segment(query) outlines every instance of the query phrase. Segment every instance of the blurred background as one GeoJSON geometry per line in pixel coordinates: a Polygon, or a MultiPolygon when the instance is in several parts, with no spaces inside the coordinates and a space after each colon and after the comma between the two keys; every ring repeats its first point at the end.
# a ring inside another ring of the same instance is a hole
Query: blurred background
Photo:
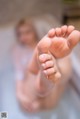
{"type": "Polygon", "coordinates": [[[18,105],[17,107],[17,102],[15,96],[15,88],[14,71],[11,54],[11,49],[13,45],[15,42],[15,34],[14,30],[15,26],[18,21],[19,20],[23,18],[33,18],[38,29],[38,32],[41,38],[47,33],[50,28],[54,27],[58,27],[64,24],[70,25],[74,25],[76,28],[76,29],[80,30],[80,0],[0,0],[0,111],[7,111],[9,116],[9,119],[48,119],[79,119],[80,117],[80,44],[76,47],[71,55],[73,69],[73,73],[70,81],[60,102],[58,106],[55,110],[49,112],[48,111],[46,115],[45,112],[42,114],[38,113],[36,117],[28,115],[28,117],[20,111],[17,111],[18,105]],[[55,115],[51,116],[52,112],[55,115]]]}

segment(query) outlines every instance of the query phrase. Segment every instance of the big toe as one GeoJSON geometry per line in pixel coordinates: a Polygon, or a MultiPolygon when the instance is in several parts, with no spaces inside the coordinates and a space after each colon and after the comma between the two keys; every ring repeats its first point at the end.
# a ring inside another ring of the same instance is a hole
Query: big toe
{"type": "Polygon", "coordinates": [[[76,30],[74,30],[68,37],[68,39],[69,47],[72,48],[78,44],[80,40],[80,32],[76,30]]]}
{"type": "Polygon", "coordinates": [[[76,28],[74,26],[70,25],[69,24],[67,31],[67,35],[68,35],[76,28]]]}

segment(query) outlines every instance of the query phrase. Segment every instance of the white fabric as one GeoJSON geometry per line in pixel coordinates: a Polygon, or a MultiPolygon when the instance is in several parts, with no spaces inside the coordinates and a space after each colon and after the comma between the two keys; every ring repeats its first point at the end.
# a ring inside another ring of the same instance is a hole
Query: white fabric
{"type": "Polygon", "coordinates": [[[15,73],[15,79],[19,80],[23,80],[24,78],[24,74],[21,70],[16,72],[15,73]]]}
{"type": "Polygon", "coordinates": [[[15,79],[18,80],[23,80],[24,78],[24,74],[26,67],[27,69],[28,64],[32,57],[33,52],[32,49],[31,49],[28,47],[24,48],[26,47],[18,46],[19,54],[21,54],[21,56],[19,60],[20,60],[19,63],[20,61],[19,65],[21,66],[17,66],[19,67],[15,69],[15,79]]]}

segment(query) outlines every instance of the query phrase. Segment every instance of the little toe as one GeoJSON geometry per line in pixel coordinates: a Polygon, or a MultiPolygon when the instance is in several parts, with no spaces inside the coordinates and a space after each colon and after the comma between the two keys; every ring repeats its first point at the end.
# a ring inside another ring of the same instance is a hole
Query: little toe
{"type": "Polygon", "coordinates": [[[51,29],[50,31],[49,29],[48,36],[49,37],[51,38],[55,36],[55,29],[51,29]]]}
{"type": "Polygon", "coordinates": [[[52,56],[48,54],[42,54],[39,56],[39,60],[41,63],[45,63],[44,62],[52,59],[52,56]]]}
{"type": "Polygon", "coordinates": [[[61,36],[62,32],[61,34],[61,28],[57,28],[55,29],[56,33],[56,36],[61,36]]]}
{"type": "Polygon", "coordinates": [[[61,27],[61,32],[63,37],[65,37],[67,32],[68,27],[66,26],[68,25],[65,25],[61,27]]]}
{"type": "Polygon", "coordinates": [[[59,71],[55,73],[55,78],[57,79],[61,78],[61,73],[59,71]]]}
{"type": "Polygon", "coordinates": [[[60,72],[56,72],[56,73],[48,77],[48,79],[52,81],[54,83],[58,82],[61,77],[61,76],[60,72]]]}
{"type": "Polygon", "coordinates": [[[69,24],[67,31],[67,35],[68,35],[76,28],[74,26],[70,25],[69,24]]]}

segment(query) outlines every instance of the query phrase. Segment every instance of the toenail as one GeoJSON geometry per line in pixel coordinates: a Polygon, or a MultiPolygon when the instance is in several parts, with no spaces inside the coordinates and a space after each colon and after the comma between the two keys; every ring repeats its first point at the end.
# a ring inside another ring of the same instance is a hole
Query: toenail
{"type": "Polygon", "coordinates": [[[45,75],[47,75],[47,71],[45,70],[43,71],[45,75]]]}
{"type": "Polygon", "coordinates": [[[43,62],[42,67],[45,68],[45,64],[43,62]]]}
{"type": "Polygon", "coordinates": [[[40,58],[40,60],[44,59],[45,57],[46,56],[42,55],[38,58],[40,58]]]}

